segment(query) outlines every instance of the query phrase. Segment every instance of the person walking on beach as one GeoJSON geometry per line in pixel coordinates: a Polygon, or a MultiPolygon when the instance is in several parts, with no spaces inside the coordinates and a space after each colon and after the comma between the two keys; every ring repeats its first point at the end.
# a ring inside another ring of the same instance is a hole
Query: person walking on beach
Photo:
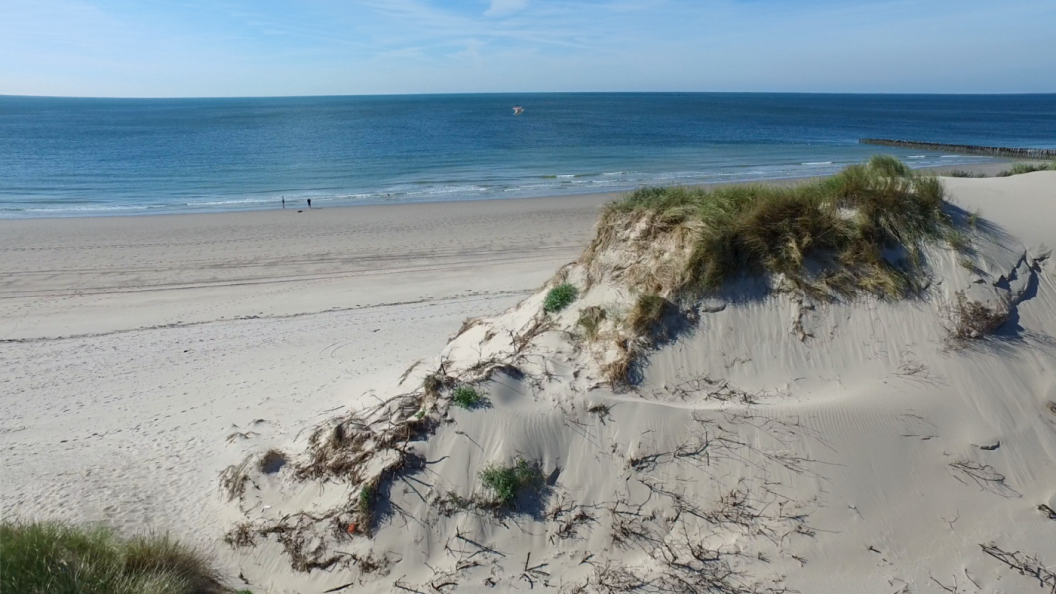
{"type": "Polygon", "coordinates": [[[283,195],[282,200],[282,208],[285,209],[285,200],[283,195]]]}
{"type": "Polygon", "coordinates": [[[307,203],[310,210],[312,208],[311,206],[311,198],[307,199],[307,203]]]}

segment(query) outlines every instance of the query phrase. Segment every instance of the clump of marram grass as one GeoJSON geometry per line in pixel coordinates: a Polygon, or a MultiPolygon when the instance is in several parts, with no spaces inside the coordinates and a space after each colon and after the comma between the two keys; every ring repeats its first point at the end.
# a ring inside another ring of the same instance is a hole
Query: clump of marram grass
{"type": "Polygon", "coordinates": [[[615,345],[616,349],[615,358],[603,365],[602,370],[604,374],[614,386],[619,385],[632,383],[632,375],[634,368],[637,355],[637,351],[631,344],[629,339],[625,337],[616,340],[615,345]]]}
{"type": "Polygon", "coordinates": [[[581,310],[577,325],[583,329],[584,336],[591,341],[596,340],[602,324],[605,320],[607,316],[607,312],[603,307],[597,306],[590,306],[581,310]]]}
{"type": "Polygon", "coordinates": [[[452,403],[457,406],[466,409],[473,409],[482,405],[484,401],[483,395],[474,387],[466,385],[462,385],[455,388],[452,394],[452,403]]]}
{"type": "MultiPolygon", "coordinates": [[[[377,491],[373,484],[366,484],[361,487],[357,496],[356,509],[358,513],[359,529],[362,532],[369,535],[372,529],[374,520],[374,506],[376,499],[377,491]]],[[[348,529],[349,534],[356,528],[356,524],[351,524],[348,529]]]]}
{"type": "Polygon", "coordinates": [[[895,298],[905,296],[918,286],[915,282],[922,269],[924,245],[941,240],[953,225],[944,210],[944,189],[936,177],[916,174],[897,159],[876,155],[867,164],[851,166],[830,178],[792,186],[736,186],[713,189],[691,188],[643,188],[607,206],[597,242],[611,232],[603,228],[620,216],[647,215],[651,225],[667,228],[682,226],[694,233],[691,253],[671,283],[671,298],[677,294],[692,296],[717,290],[727,282],[745,274],[780,274],[795,287],[812,294],[852,296],[860,292],[895,298]],[[894,262],[889,259],[894,252],[904,255],[894,262]]]}
{"type": "Polygon", "coordinates": [[[544,311],[548,313],[553,313],[558,312],[564,309],[578,298],[578,289],[573,285],[569,283],[563,283],[549,290],[544,300],[544,311]]]}
{"type": "Polygon", "coordinates": [[[956,252],[964,254],[972,252],[972,240],[970,235],[966,231],[959,228],[952,227],[947,230],[944,238],[948,246],[956,252]]]}
{"type": "Polygon", "coordinates": [[[491,465],[484,468],[479,474],[481,482],[494,496],[495,501],[501,505],[508,506],[512,504],[519,493],[527,489],[536,490],[542,487],[543,477],[539,464],[518,458],[511,466],[491,465]]]}
{"type": "Polygon", "coordinates": [[[948,177],[965,178],[984,178],[988,176],[981,172],[975,172],[964,170],[953,170],[943,174],[948,177]]]}
{"type": "Polygon", "coordinates": [[[998,173],[996,177],[1006,177],[1040,171],[1056,171],[1056,161],[1048,163],[1016,163],[1012,165],[1010,169],[998,173]]]}
{"type": "Polygon", "coordinates": [[[673,304],[659,295],[651,294],[643,294],[638,297],[627,321],[631,329],[636,335],[643,336],[660,328],[664,317],[674,308],[673,304]]]}
{"type": "Polygon", "coordinates": [[[360,513],[364,515],[369,515],[372,509],[374,500],[374,488],[369,484],[363,486],[360,490],[357,499],[357,508],[360,513]]]}
{"type": "Polygon", "coordinates": [[[134,537],[124,540],[105,528],[78,527],[55,523],[28,523],[5,521],[0,525],[0,592],[16,594],[216,594],[234,592],[221,584],[219,575],[210,562],[193,550],[165,536],[134,537]]]}

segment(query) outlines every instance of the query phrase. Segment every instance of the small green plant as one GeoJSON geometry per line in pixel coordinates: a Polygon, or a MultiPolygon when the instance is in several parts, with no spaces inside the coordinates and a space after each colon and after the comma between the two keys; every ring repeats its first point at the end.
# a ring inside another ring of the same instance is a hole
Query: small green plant
{"type": "Polygon", "coordinates": [[[564,283],[555,287],[548,292],[544,301],[544,311],[548,313],[553,313],[558,312],[564,309],[578,298],[578,289],[574,286],[568,283],[564,283]]]}
{"type": "Polygon", "coordinates": [[[218,594],[231,592],[219,582],[219,576],[209,561],[189,547],[184,546],[166,536],[150,536],[125,539],[104,528],[77,527],[58,523],[28,523],[4,521],[0,526],[0,591],[21,594],[218,594]]]}
{"type": "Polygon", "coordinates": [[[519,458],[511,466],[491,465],[483,469],[480,473],[480,479],[483,485],[493,493],[496,501],[502,505],[508,506],[513,503],[518,494],[525,489],[539,489],[543,483],[542,472],[538,464],[519,458]]]}
{"type": "Polygon", "coordinates": [[[980,215],[979,211],[976,210],[969,213],[967,220],[968,226],[974,230],[977,229],[980,215]]]}
{"type": "Polygon", "coordinates": [[[360,513],[369,517],[373,506],[374,496],[374,488],[370,485],[364,485],[360,490],[358,495],[357,506],[360,513]]]}
{"type": "Polygon", "coordinates": [[[415,418],[415,419],[420,421],[421,420],[425,417],[426,412],[423,408],[416,413],[415,418]]]}
{"type": "Polygon", "coordinates": [[[577,325],[583,329],[584,334],[588,340],[593,341],[597,338],[601,324],[606,319],[607,315],[606,310],[599,306],[590,306],[581,310],[577,325]]]}
{"type": "Polygon", "coordinates": [[[471,386],[465,385],[460,385],[452,392],[452,401],[455,405],[465,409],[471,409],[479,407],[484,401],[483,395],[476,389],[471,386]]]}

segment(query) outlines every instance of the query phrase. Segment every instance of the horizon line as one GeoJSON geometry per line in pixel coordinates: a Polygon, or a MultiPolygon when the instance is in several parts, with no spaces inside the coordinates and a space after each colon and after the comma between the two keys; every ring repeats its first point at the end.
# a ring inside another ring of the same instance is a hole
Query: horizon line
{"type": "Polygon", "coordinates": [[[819,95],[831,96],[842,95],[865,96],[942,96],[959,97],[982,96],[994,97],[1001,96],[1037,96],[1056,95],[1056,90],[1048,92],[963,93],[919,92],[852,92],[798,91],[523,91],[420,93],[384,93],[296,95],[245,95],[159,96],[73,95],[29,95],[0,93],[0,98],[51,99],[140,100],[262,99],[296,99],[394,97],[413,97],[527,95],[722,95],[819,95]]]}

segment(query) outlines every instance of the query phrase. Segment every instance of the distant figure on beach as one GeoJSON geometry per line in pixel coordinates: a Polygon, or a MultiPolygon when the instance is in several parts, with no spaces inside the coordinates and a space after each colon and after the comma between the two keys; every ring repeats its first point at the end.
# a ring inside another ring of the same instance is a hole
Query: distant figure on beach
{"type": "Polygon", "coordinates": [[[310,210],[312,208],[311,206],[311,198],[307,199],[307,203],[310,210]]]}
{"type": "Polygon", "coordinates": [[[283,195],[282,200],[282,208],[285,209],[285,200],[283,195]]]}

